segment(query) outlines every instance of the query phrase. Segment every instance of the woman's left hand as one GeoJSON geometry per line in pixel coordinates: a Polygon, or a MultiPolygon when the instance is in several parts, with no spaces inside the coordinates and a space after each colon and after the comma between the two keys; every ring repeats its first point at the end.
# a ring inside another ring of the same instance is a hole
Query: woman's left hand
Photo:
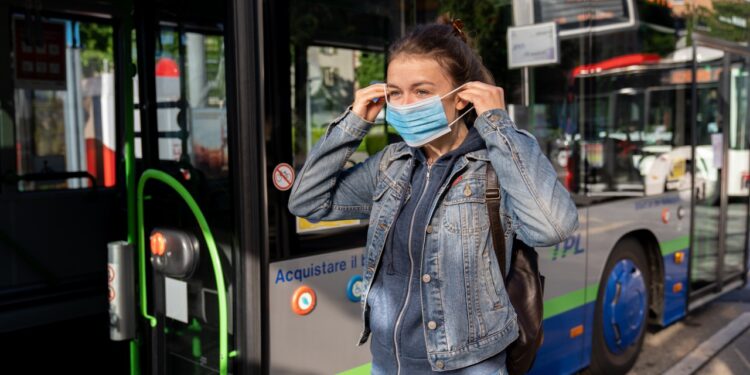
{"type": "Polygon", "coordinates": [[[462,99],[470,102],[473,104],[477,114],[481,115],[485,112],[492,109],[501,109],[505,110],[504,91],[501,87],[495,86],[481,82],[473,81],[465,84],[462,89],[456,94],[462,99]]]}

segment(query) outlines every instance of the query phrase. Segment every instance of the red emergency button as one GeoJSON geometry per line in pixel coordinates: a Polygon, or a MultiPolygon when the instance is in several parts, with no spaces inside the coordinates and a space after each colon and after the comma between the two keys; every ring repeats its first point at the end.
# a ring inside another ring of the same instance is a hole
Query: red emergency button
{"type": "Polygon", "coordinates": [[[160,232],[154,232],[150,237],[150,249],[152,254],[159,256],[163,255],[165,253],[166,245],[166,237],[160,232]]]}

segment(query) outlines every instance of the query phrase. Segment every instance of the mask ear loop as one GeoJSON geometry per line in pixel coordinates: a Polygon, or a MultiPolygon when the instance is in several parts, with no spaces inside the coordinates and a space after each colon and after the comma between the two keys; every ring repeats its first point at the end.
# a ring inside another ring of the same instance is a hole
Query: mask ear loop
{"type": "Polygon", "coordinates": [[[451,95],[460,89],[468,83],[464,83],[451,91],[442,96],[441,95],[441,100],[446,97],[451,95]]]}
{"type": "Polygon", "coordinates": [[[385,85],[383,86],[384,90],[384,99],[387,105],[390,105],[390,103],[388,99],[388,96],[387,85],[385,85]]]}
{"type": "MultiPolygon", "coordinates": [[[[460,119],[467,114],[474,108],[473,102],[467,110],[462,114],[455,119],[449,124],[448,125],[450,128],[454,124],[460,119]]],[[[446,97],[453,94],[467,84],[468,83],[464,83],[453,90],[446,94],[441,97],[441,100],[446,97]]]]}
{"type": "Polygon", "coordinates": [[[450,128],[454,124],[460,119],[467,114],[474,108],[473,104],[471,104],[471,106],[466,109],[466,111],[455,119],[449,124],[448,125],[450,128]]]}

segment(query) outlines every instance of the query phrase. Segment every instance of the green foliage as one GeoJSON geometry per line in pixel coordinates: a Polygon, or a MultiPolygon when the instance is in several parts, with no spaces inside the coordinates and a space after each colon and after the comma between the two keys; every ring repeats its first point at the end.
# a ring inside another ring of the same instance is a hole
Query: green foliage
{"type": "Polygon", "coordinates": [[[446,14],[450,17],[461,19],[464,23],[464,31],[469,37],[473,46],[482,58],[484,64],[494,76],[497,85],[508,87],[513,87],[520,84],[520,75],[518,70],[509,70],[507,66],[507,44],[506,35],[508,26],[512,24],[511,0],[480,0],[474,1],[452,0],[440,0],[439,14],[446,14]]]}
{"type": "Polygon", "coordinates": [[[673,34],[668,34],[649,30],[642,33],[643,43],[643,53],[655,53],[661,56],[665,56],[674,51],[676,40],[676,36],[673,34]]]}
{"type": "Polygon", "coordinates": [[[113,30],[111,26],[92,23],[80,23],[79,28],[80,32],[81,58],[84,76],[90,77],[99,72],[103,72],[106,63],[111,70],[114,64],[113,49],[113,30]]]}
{"type": "Polygon", "coordinates": [[[712,10],[702,6],[696,8],[692,8],[690,13],[686,17],[688,20],[688,33],[691,44],[692,42],[692,32],[706,33],[710,36],[730,41],[737,42],[746,43],[750,38],[750,4],[744,1],[730,0],[715,0],[712,5],[714,9],[712,10]],[[744,19],[747,26],[743,28],[735,25],[731,23],[733,18],[744,19]]]}
{"type": "Polygon", "coordinates": [[[375,81],[385,81],[385,57],[383,53],[365,52],[361,54],[359,59],[360,65],[356,70],[356,78],[359,88],[363,88],[369,86],[370,82],[375,81]]]}

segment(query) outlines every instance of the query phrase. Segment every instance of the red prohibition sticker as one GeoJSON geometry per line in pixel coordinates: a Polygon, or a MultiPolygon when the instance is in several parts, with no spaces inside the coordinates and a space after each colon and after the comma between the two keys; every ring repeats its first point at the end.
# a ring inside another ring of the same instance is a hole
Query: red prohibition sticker
{"type": "Polygon", "coordinates": [[[279,163],[274,169],[272,176],[273,183],[276,188],[281,191],[285,191],[290,189],[294,181],[295,175],[293,168],[289,164],[285,163],[279,163]]]}
{"type": "Polygon", "coordinates": [[[313,289],[307,286],[303,285],[296,289],[293,294],[291,303],[291,307],[294,313],[301,315],[307,315],[315,308],[316,304],[316,295],[313,289]]]}

